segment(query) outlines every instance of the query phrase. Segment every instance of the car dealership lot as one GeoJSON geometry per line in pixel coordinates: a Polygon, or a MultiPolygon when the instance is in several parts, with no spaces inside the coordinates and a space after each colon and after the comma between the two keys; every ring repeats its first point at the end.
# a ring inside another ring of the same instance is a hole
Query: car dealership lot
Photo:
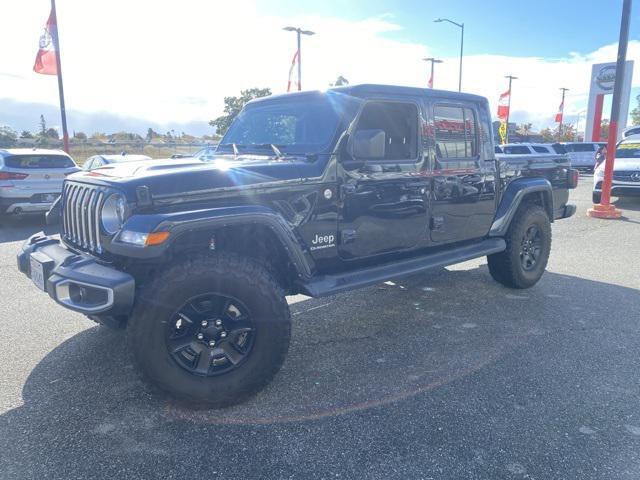
{"type": "Polygon", "coordinates": [[[554,241],[549,268],[539,285],[524,291],[507,290],[491,280],[483,260],[324,299],[291,298],[294,334],[288,359],[273,383],[248,403],[222,411],[192,411],[150,393],[133,373],[123,347],[124,338],[54,304],[15,269],[15,254],[22,240],[42,228],[40,219],[15,220],[0,227],[0,312],[3,324],[0,340],[0,478],[249,478],[532,478],[638,478],[640,474],[639,330],[640,310],[640,200],[626,199],[618,203],[627,219],[616,221],[588,219],[585,214],[591,200],[590,179],[585,176],[571,198],[578,206],[576,217],[553,224],[554,241]]]}

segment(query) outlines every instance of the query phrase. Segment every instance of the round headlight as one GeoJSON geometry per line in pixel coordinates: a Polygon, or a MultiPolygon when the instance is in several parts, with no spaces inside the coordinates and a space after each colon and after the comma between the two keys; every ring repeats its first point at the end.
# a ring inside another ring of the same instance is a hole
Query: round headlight
{"type": "Polygon", "coordinates": [[[106,200],[103,205],[101,212],[101,220],[104,230],[109,234],[114,234],[118,232],[124,223],[126,210],[126,199],[120,194],[111,194],[106,200]]]}

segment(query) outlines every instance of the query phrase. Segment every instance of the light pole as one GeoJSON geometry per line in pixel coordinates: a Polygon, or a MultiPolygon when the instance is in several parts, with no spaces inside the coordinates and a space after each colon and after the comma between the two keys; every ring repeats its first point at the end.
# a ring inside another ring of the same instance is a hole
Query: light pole
{"type": "Polygon", "coordinates": [[[430,62],[431,63],[430,70],[430,75],[429,88],[433,89],[434,75],[434,64],[437,63],[443,63],[443,61],[435,58],[429,57],[431,58],[423,58],[422,60],[426,62],[430,62]]]}
{"type": "Polygon", "coordinates": [[[519,78],[511,75],[508,75],[504,77],[509,79],[508,93],[509,91],[508,103],[506,121],[506,143],[508,143],[509,139],[509,126],[510,108],[511,104],[512,88],[512,80],[518,79],[519,78]]]}
{"type": "Polygon", "coordinates": [[[298,67],[298,91],[302,90],[301,89],[301,35],[306,35],[310,36],[315,34],[315,32],[308,30],[304,30],[298,27],[287,26],[283,28],[283,30],[296,32],[297,38],[297,45],[298,67]]]}
{"type": "MultiPolygon", "coordinates": [[[[576,129],[574,137],[574,141],[577,141],[578,139],[578,135],[580,119],[582,114],[586,113],[586,110],[582,110],[582,111],[577,112],[576,129]]],[[[583,136],[583,140],[584,142],[584,138],[583,136]]]]}
{"type": "Polygon", "coordinates": [[[461,29],[460,53],[459,66],[459,91],[461,91],[462,73],[463,48],[464,44],[464,23],[458,23],[449,19],[445,18],[439,18],[433,21],[437,23],[443,22],[447,22],[453,24],[461,29]]]}

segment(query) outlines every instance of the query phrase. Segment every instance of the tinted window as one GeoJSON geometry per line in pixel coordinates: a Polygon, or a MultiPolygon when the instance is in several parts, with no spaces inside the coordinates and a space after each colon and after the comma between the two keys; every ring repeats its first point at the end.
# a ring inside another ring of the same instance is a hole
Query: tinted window
{"type": "Polygon", "coordinates": [[[11,156],[5,157],[4,162],[7,167],[21,169],[41,169],[64,168],[69,168],[75,166],[74,162],[68,157],[61,155],[15,155],[11,156]]]}
{"type": "Polygon", "coordinates": [[[563,154],[563,155],[567,153],[565,146],[559,143],[555,143],[551,145],[552,148],[556,154],[563,154]]]}
{"type": "Polygon", "coordinates": [[[520,145],[516,145],[512,146],[503,146],[502,148],[505,154],[529,154],[531,153],[529,147],[520,145]]]}
{"type": "Polygon", "coordinates": [[[543,153],[547,154],[551,153],[546,147],[538,146],[532,146],[533,150],[538,153],[543,153]]]}
{"type": "Polygon", "coordinates": [[[495,153],[503,153],[501,148],[500,147],[496,145],[494,148],[495,153]]]}
{"type": "Polygon", "coordinates": [[[640,143],[623,143],[618,146],[616,153],[616,158],[636,158],[640,157],[640,143]]]}
{"type": "Polygon", "coordinates": [[[434,106],[434,126],[436,146],[436,154],[438,158],[472,158],[476,157],[478,153],[477,142],[477,125],[474,113],[471,109],[462,107],[439,105],[434,106]]]}
{"type": "Polygon", "coordinates": [[[564,146],[567,152],[594,152],[594,145],[590,143],[576,143],[574,144],[565,144],[564,146]]]}
{"type": "Polygon", "coordinates": [[[371,102],[366,104],[358,121],[357,130],[384,130],[386,142],[384,160],[408,160],[417,158],[418,134],[418,110],[414,104],[388,102],[371,102]]]}

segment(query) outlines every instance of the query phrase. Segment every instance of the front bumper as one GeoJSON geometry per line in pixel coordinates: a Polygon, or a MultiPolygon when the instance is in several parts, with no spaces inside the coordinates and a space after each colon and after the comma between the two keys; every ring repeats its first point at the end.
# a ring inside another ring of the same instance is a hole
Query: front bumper
{"type": "Polygon", "coordinates": [[[37,233],[26,241],[17,257],[18,269],[28,277],[32,278],[31,265],[32,259],[42,265],[45,291],[59,304],[69,309],[89,315],[127,315],[132,308],[135,294],[135,280],[131,275],[101,264],[88,254],[77,254],[64,247],[58,239],[37,233]]]}
{"type": "MultiPolygon", "coordinates": [[[[636,182],[627,182],[621,183],[613,181],[611,189],[611,195],[616,197],[631,196],[640,196],[640,183],[636,182]]],[[[602,181],[598,181],[595,185],[593,191],[596,193],[601,193],[602,181]]]]}

